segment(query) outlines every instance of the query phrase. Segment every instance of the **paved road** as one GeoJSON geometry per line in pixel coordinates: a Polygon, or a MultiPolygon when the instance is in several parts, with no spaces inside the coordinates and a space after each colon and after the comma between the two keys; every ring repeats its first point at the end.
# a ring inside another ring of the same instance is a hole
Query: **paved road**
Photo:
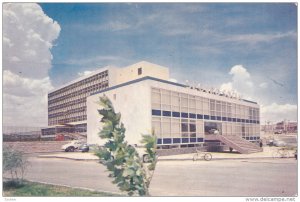
{"type": "MultiPolygon", "coordinates": [[[[150,192],[152,196],[294,196],[297,192],[297,165],[295,159],[272,159],[270,160],[222,160],[206,162],[207,161],[199,161],[195,162],[189,161],[159,161],[151,184],[150,192]]],[[[76,187],[81,187],[117,193],[119,191],[117,187],[111,183],[111,179],[107,177],[108,173],[105,171],[105,167],[94,161],[77,161],[64,159],[42,158],[30,157],[31,166],[27,173],[26,178],[31,180],[71,186],[76,187]]]]}
{"type": "Polygon", "coordinates": [[[44,182],[55,184],[64,185],[74,187],[87,188],[101,191],[105,191],[113,193],[120,193],[119,189],[111,183],[112,179],[108,177],[108,173],[105,167],[95,161],[79,161],[64,159],[48,158],[44,158],[30,157],[29,160],[31,165],[29,168],[25,178],[33,181],[44,182]]]}
{"type": "Polygon", "coordinates": [[[168,162],[160,162],[157,166],[151,185],[150,193],[155,196],[294,196],[297,192],[297,161],[293,159],[281,159],[271,160],[236,160],[202,161],[195,162],[189,161],[182,162],[178,161],[168,162]]]}

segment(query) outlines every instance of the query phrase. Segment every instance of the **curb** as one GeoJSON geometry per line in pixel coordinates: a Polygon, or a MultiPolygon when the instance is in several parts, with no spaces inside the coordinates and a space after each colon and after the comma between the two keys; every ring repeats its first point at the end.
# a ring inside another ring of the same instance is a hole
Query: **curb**
{"type": "MultiPolygon", "coordinates": [[[[244,157],[246,158],[213,158],[209,161],[220,160],[238,160],[253,159],[268,159],[273,157],[264,157],[250,158],[244,157]]],[[[159,159],[159,161],[193,161],[192,157],[191,159],[184,158],[186,159],[159,159]]],[[[201,159],[199,160],[196,161],[206,161],[201,159]]]]}
{"type": "Polygon", "coordinates": [[[97,161],[100,159],[90,159],[76,158],[67,157],[53,156],[38,156],[38,158],[51,158],[64,159],[78,161],[97,161]]]}
{"type": "MultiPolygon", "coordinates": [[[[69,157],[51,156],[38,156],[38,158],[51,158],[64,159],[78,161],[94,161],[96,162],[100,160],[98,159],[92,159],[74,158],[69,157]]],[[[240,160],[262,159],[275,159],[272,157],[240,157],[238,158],[212,158],[211,162],[212,161],[217,160],[240,160]]],[[[168,158],[170,159],[158,159],[158,161],[193,161],[193,159],[191,158],[182,158],[172,159],[168,158]]],[[[289,157],[287,158],[277,158],[280,159],[290,159],[295,157],[289,157]]],[[[199,161],[205,161],[203,160],[196,160],[199,161]]]]}

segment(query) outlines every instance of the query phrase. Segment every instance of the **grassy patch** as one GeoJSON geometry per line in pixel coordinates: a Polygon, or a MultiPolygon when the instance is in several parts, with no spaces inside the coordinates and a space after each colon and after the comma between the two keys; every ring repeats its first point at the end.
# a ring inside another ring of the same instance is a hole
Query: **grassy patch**
{"type": "Polygon", "coordinates": [[[68,188],[70,187],[51,185],[45,184],[25,181],[23,184],[18,184],[10,182],[4,182],[3,185],[3,196],[8,197],[24,197],[28,196],[32,197],[32,196],[61,197],[65,196],[72,197],[87,197],[108,196],[121,196],[119,195],[113,194],[86,190],[74,188],[68,188]]]}

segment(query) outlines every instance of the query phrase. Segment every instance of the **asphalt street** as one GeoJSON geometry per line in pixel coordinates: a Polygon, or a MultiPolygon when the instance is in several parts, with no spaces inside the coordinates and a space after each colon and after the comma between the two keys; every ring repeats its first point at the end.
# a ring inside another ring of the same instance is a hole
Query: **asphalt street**
{"type": "Polygon", "coordinates": [[[112,179],[108,177],[108,172],[106,171],[106,167],[95,161],[78,161],[66,159],[49,158],[45,158],[29,157],[30,165],[26,174],[25,178],[34,181],[68,186],[82,188],[86,188],[101,191],[115,193],[120,193],[119,189],[111,183],[112,179]]]}
{"type": "Polygon", "coordinates": [[[274,159],[253,160],[234,160],[204,161],[191,162],[191,161],[182,162],[178,161],[168,162],[160,162],[157,166],[155,174],[151,183],[150,194],[157,196],[295,196],[297,193],[297,164],[295,159],[274,159]]]}
{"type": "MultiPolygon", "coordinates": [[[[297,193],[297,161],[294,159],[268,159],[260,160],[251,159],[247,160],[219,160],[207,162],[205,161],[159,161],[156,168],[154,176],[151,183],[150,192],[151,196],[295,196],[297,193]]],[[[79,161],[64,159],[29,157],[31,164],[25,177],[29,180],[69,186],[85,188],[116,193],[120,193],[117,187],[111,183],[112,179],[108,177],[105,167],[95,161],[79,161]]]]}

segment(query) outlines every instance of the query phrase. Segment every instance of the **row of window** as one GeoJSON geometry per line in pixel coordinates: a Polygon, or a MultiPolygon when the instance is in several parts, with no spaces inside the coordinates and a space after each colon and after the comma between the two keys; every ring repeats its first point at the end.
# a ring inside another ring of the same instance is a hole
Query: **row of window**
{"type": "Polygon", "coordinates": [[[49,114],[53,114],[53,113],[69,111],[73,109],[81,108],[82,107],[86,108],[86,98],[84,98],[74,101],[72,101],[68,103],[65,103],[61,105],[52,107],[48,107],[48,110],[49,114]]]}
{"type": "Polygon", "coordinates": [[[73,92],[76,92],[90,85],[94,85],[94,84],[108,80],[108,72],[107,70],[103,72],[102,72],[90,77],[75,83],[60,89],[54,92],[50,93],[49,92],[48,98],[50,99],[54,99],[61,96],[66,95],[73,92]]]}
{"type": "Polygon", "coordinates": [[[92,93],[96,92],[100,90],[102,90],[108,87],[108,81],[107,81],[105,82],[104,82],[97,84],[93,86],[88,87],[79,91],[75,92],[65,95],[59,97],[55,99],[49,99],[48,102],[49,106],[56,105],[74,100],[76,100],[80,98],[84,98],[88,96],[92,93]]]}
{"type": "Polygon", "coordinates": [[[238,118],[224,117],[218,116],[214,116],[199,114],[180,112],[163,111],[155,109],[152,109],[152,115],[155,116],[173,117],[178,118],[187,118],[198,119],[213,120],[222,121],[235,122],[248,123],[259,124],[260,122],[256,120],[242,119],[238,118]]]}
{"type": "Polygon", "coordinates": [[[55,125],[68,123],[73,122],[83,121],[87,119],[87,116],[86,115],[83,115],[79,116],[71,118],[61,118],[63,117],[57,118],[53,118],[48,120],[48,125],[55,125]]]}
{"type": "MultiPolygon", "coordinates": [[[[157,144],[160,145],[164,145],[177,144],[181,144],[200,143],[204,143],[205,141],[205,139],[203,138],[158,138],[157,140],[157,144]]],[[[256,141],[260,139],[261,138],[257,136],[254,136],[250,137],[245,137],[244,139],[252,141],[256,141]]]]}
{"type": "Polygon", "coordinates": [[[204,133],[206,135],[216,134],[213,132],[218,131],[218,134],[225,135],[236,135],[244,137],[254,136],[259,136],[260,130],[260,125],[247,123],[218,122],[201,120],[190,119],[182,118],[174,118],[160,117],[152,116],[152,128],[154,132],[157,137],[174,137],[178,138],[180,137],[199,138],[204,137],[204,133]]]}
{"type": "Polygon", "coordinates": [[[80,114],[85,115],[86,113],[86,107],[79,107],[81,108],[77,108],[62,112],[55,113],[51,114],[49,112],[48,118],[61,117],[59,116],[67,117],[71,117],[78,116],[78,114],[82,115],[80,114]]]}
{"type": "Polygon", "coordinates": [[[164,144],[168,145],[169,144],[180,144],[197,143],[202,143],[204,142],[204,138],[158,138],[157,140],[157,144],[159,145],[164,144]]]}
{"type": "Polygon", "coordinates": [[[250,107],[240,104],[231,103],[223,101],[205,98],[203,97],[186,94],[162,89],[152,88],[152,95],[151,99],[152,103],[152,108],[165,111],[173,111],[189,113],[200,114],[205,114],[214,116],[233,117],[242,119],[259,120],[259,108],[250,107]]]}

